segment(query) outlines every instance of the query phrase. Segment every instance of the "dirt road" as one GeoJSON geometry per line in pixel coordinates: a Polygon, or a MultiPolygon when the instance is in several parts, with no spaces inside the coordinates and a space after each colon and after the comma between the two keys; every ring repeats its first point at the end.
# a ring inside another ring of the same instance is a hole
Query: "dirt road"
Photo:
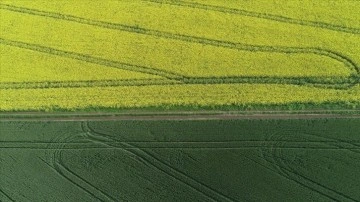
{"type": "Polygon", "coordinates": [[[147,121],[156,120],[220,120],[243,119],[314,119],[337,118],[360,118],[359,110],[337,110],[332,111],[326,110],[315,110],[313,111],[191,111],[163,112],[142,112],[120,113],[98,113],[94,112],[88,113],[47,113],[43,112],[11,113],[0,113],[0,122],[21,121],[65,121],[89,121],[134,120],[149,120],[147,121]]]}

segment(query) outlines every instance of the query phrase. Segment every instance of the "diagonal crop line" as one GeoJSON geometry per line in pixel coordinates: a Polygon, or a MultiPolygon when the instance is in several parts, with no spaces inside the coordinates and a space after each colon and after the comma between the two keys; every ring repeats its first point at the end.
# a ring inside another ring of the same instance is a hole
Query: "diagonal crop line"
{"type": "Polygon", "coordinates": [[[0,82],[0,89],[34,89],[57,88],[74,88],[95,87],[103,87],[126,86],[138,86],[161,85],[170,85],[180,83],[180,82],[172,80],[166,79],[127,79],[123,80],[122,78],[118,80],[97,80],[75,81],[38,81],[30,82],[32,81],[26,82],[0,82]]]}
{"type": "Polygon", "coordinates": [[[113,197],[104,192],[100,189],[89,182],[74,172],[65,165],[62,159],[63,151],[67,144],[71,143],[79,137],[68,133],[65,137],[57,137],[53,138],[50,142],[55,143],[60,143],[55,145],[51,144],[47,144],[47,148],[50,150],[55,150],[45,154],[50,156],[53,165],[51,165],[40,157],[38,158],[42,161],[53,170],[53,171],[61,176],[72,184],[100,201],[117,201],[113,197]]]}
{"type": "Polygon", "coordinates": [[[191,188],[196,191],[202,194],[210,199],[214,201],[235,201],[235,200],[212,188],[181,171],[164,162],[152,154],[143,149],[129,143],[123,142],[122,146],[127,146],[134,147],[136,150],[131,150],[124,148],[120,147],[116,144],[115,140],[107,135],[96,131],[90,127],[88,122],[83,122],[81,126],[83,131],[87,134],[89,139],[93,141],[101,143],[109,146],[109,147],[121,149],[126,151],[136,156],[141,159],[144,163],[148,164],[167,175],[172,178],[178,181],[183,183],[191,188]]]}
{"type": "Polygon", "coordinates": [[[309,190],[310,190],[316,193],[333,201],[340,201],[335,198],[322,190],[317,189],[298,179],[291,176],[292,173],[286,171],[281,163],[283,163],[283,161],[281,161],[277,158],[281,158],[280,156],[276,155],[278,150],[277,147],[282,144],[280,143],[282,142],[277,142],[278,138],[272,138],[279,134],[278,133],[277,131],[275,134],[271,134],[267,140],[271,140],[275,142],[268,150],[260,149],[262,158],[275,169],[274,171],[279,175],[285,178],[286,179],[298,184],[309,190]],[[269,155],[266,154],[268,153],[269,155]]]}
{"type": "MultiPolygon", "coordinates": [[[[352,141],[342,139],[340,138],[327,137],[316,134],[306,133],[301,133],[306,136],[314,137],[322,139],[324,139],[327,144],[328,145],[333,146],[331,145],[335,145],[339,148],[346,148],[347,146],[338,145],[335,143],[342,143],[344,145],[350,145],[357,149],[360,149],[360,145],[356,144],[359,141],[350,140],[352,141]]],[[[360,153],[359,151],[349,148],[348,150],[355,153],[360,153]]]]}
{"type": "Polygon", "coordinates": [[[73,59],[83,61],[90,63],[116,68],[130,71],[137,72],[154,75],[161,76],[168,79],[174,80],[178,80],[182,78],[182,76],[170,72],[164,71],[157,69],[149,68],[144,66],[134,65],[126,63],[105,59],[88,55],[67,51],[57,49],[40,45],[11,40],[0,38],[0,44],[21,48],[44,53],[73,59]]]}
{"type": "Polygon", "coordinates": [[[265,19],[280,22],[299,25],[319,28],[326,29],[334,31],[349,33],[354,34],[360,34],[360,28],[355,28],[339,25],[318,21],[303,20],[284,16],[266,13],[255,12],[241,9],[231,8],[220,6],[211,5],[194,2],[189,2],[178,0],[141,0],[144,1],[156,3],[173,5],[178,6],[204,10],[210,10],[225,13],[251,17],[265,19]]]}
{"type": "Polygon", "coordinates": [[[0,193],[6,197],[9,201],[14,202],[16,201],[9,196],[11,195],[9,195],[0,188],[0,193]]]}
{"type": "MultiPolygon", "coordinates": [[[[52,171],[56,173],[60,176],[62,177],[70,183],[77,187],[78,188],[91,196],[95,198],[99,201],[104,202],[104,200],[98,196],[82,186],[78,183],[73,180],[60,169],[59,170],[59,165],[58,165],[55,163],[52,164],[54,165],[51,165],[47,162],[41,158],[39,157],[40,160],[45,163],[45,165],[49,167],[52,171]]],[[[54,150],[58,150],[59,149],[53,148],[54,150]]]]}
{"type": "Polygon", "coordinates": [[[0,89],[35,89],[58,88],[79,88],[102,87],[138,86],[153,86],[157,85],[160,86],[196,84],[273,84],[279,84],[294,85],[336,89],[348,89],[360,82],[360,76],[354,76],[340,78],[338,77],[281,77],[273,76],[275,77],[267,76],[229,76],[225,77],[184,77],[181,81],[177,81],[165,79],[143,79],[97,80],[75,81],[45,81],[23,82],[0,82],[0,89]]]}
{"type": "Polygon", "coordinates": [[[280,137],[276,138],[269,138],[273,140],[278,143],[277,144],[273,144],[272,152],[272,157],[277,167],[284,173],[292,180],[297,183],[312,190],[322,194],[325,196],[325,195],[331,199],[335,201],[343,201],[347,200],[352,201],[357,201],[357,200],[339,191],[314,180],[308,177],[307,177],[294,169],[284,161],[282,149],[279,149],[279,146],[284,145],[283,141],[284,139],[282,135],[277,135],[280,137]],[[280,139],[280,142],[275,141],[280,139]]]}
{"type": "Polygon", "coordinates": [[[300,85],[300,86],[304,85],[308,85],[313,86],[322,85],[325,87],[343,88],[355,84],[359,83],[360,77],[356,75],[352,75],[352,76],[340,78],[338,77],[299,77],[293,76],[295,77],[285,76],[238,76],[216,77],[191,77],[183,79],[184,83],[189,84],[187,83],[196,84],[224,84],[240,83],[263,84],[285,84],[300,85]]]}
{"type": "MultiPolygon", "coordinates": [[[[348,57],[334,51],[313,47],[298,47],[276,46],[255,45],[219,40],[187,35],[143,28],[140,27],[101,21],[88,19],[71,15],[63,14],[20,7],[4,4],[0,4],[0,9],[26,14],[39,16],[68,21],[110,29],[123,31],[140,34],[181,41],[200,44],[239,50],[243,51],[258,52],[280,53],[291,54],[314,54],[331,58],[343,63],[347,67],[351,70],[356,71],[357,74],[360,74],[360,68],[348,57]]],[[[179,79],[179,75],[171,75],[170,78],[175,79],[179,79]]]]}

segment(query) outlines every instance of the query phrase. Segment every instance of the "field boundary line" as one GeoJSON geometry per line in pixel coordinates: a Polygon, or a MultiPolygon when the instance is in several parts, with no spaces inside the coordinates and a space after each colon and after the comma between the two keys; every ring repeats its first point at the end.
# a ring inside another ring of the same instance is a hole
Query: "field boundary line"
{"type": "Polygon", "coordinates": [[[179,115],[120,115],[112,114],[99,116],[99,115],[87,115],[72,116],[71,114],[64,116],[59,117],[46,115],[46,113],[43,114],[46,116],[38,116],[20,117],[8,115],[4,117],[0,117],[0,122],[11,122],[15,121],[34,122],[44,121],[53,122],[67,122],[90,121],[102,121],[131,120],[148,121],[171,120],[231,120],[262,119],[266,120],[267,119],[321,119],[330,118],[339,119],[343,118],[350,119],[359,119],[360,115],[358,114],[351,115],[345,114],[331,114],[333,113],[325,114],[211,114],[205,115],[201,114],[185,115],[177,114],[179,115]]]}
{"type": "Polygon", "coordinates": [[[296,110],[235,110],[206,110],[192,111],[188,110],[158,111],[145,111],[133,110],[131,109],[126,111],[110,112],[50,112],[34,111],[4,112],[0,112],[0,116],[11,116],[15,117],[24,116],[34,116],[47,117],[51,116],[55,117],[64,116],[110,116],[114,116],[130,115],[134,116],[143,115],[145,116],[150,115],[154,116],[161,115],[216,115],[220,114],[225,115],[230,115],[235,114],[246,115],[250,114],[251,115],[258,114],[256,115],[265,114],[313,114],[334,113],[342,113],[353,112],[360,113],[360,109],[318,109],[296,110]]]}
{"type": "MultiPolygon", "coordinates": [[[[188,145],[195,144],[227,144],[231,143],[242,144],[247,143],[254,144],[277,143],[316,143],[327,144],[333,146],[328,143],[343,143],[352,145],[360,148],[360,146],[352,143],[360,143],[360,139],[358,140],[347,140],[337,139],[326,137],[316,135],[312,135],[305,133],[300,133],[305,135],[319,137],[317,138],[327,139],[327,141],[323,140],[312,140],[308,141],[304,140],[289,140],[291,141],[283,140],[266,140],[268,139],[260,140],[222,140],[200,141],[189,141],[185,140],[177,141],[174,140],[170,141],[143,140],[139,140],[133,141],[134,140],[124,141],[118,141],[120,140],[112,141],[101,141],[105,143],[108,142],[110,143],[113,142],[119,143],[136,144],[136,148],[141,144],[149,144],[147,143],[156,144],[190,144],[188,145]]],[[[32,145],[42,144],[47,145],[61,145],[65,144],[70,145],[84,145],[88,144],[93,145],[93,143],[89,142],[62,142],[58,141],[54,142],[50,141],[5,141],[1,140],[0,145],[5,143],[25,145],[29,144],[32,145]]],[[[296,133],[298,132],[293,132],[296,133]]]]}
{"type": "MultiPolygon", "coordinates": [[[[292,142],[281,143],[283,145],[275,146],[271,146],[272,142],[261,142],[254,144],[233,144],[229,143],[223,144],[214,144],[210,143],[194,145],[184,144],[180,143],[176,144],[172,143],[168,144],[158,144],[154,143],[153,145],[140,145],[135,143],[123,141],[112,141],[102,141],[102,143],[107,144],[117,144],[117,147],[129,150],[144,149],[172,149],[199,150],[203,149],[214,150],[231,150],[254,149],[282,149],[297,150],[295,149],[304,150],[321,150],[344,151],[351,151],[355,153],[360,153],[360,149],[359,146],[346,146],[332,142],[327,143],[325,142],[315,142],[316,144],[310,141],[307,143],[312,144],[308,146],[306,142],[300,144],[292,142]]],[[[83,144],[71,144],[60,142],[62,143],[49,143],[48,145],[32,143],[22,143],[18,144],[14,143],[6,144],[6,142],[2,142],[0,145],[0,149],[23,149],[46,150],[76,150],[109,149],[108,147],[93,143],[83,144]],[[47,146],[58,146],[63,144],[67,144],[60,149],[54,148],[50,148],[47,146]]]]}

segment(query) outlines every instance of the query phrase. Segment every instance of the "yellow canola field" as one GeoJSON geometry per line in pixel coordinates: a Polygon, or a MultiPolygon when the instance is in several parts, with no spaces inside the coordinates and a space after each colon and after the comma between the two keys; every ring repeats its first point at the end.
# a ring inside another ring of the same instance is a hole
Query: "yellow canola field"
{"type": "Polygon", "coordinates": [[[0,48],[1,72],[1,82],[28,82],[51,81],[80,81],[95,80],[140,79],[162,78],[158,76],[122,70],[123,69],[110,68],[95,64],[85,62],[62,57],[53,57],[49,55],[41,53],[2,45],[0,48]]]}
{"type": "Polygon", "coordinates": [[[64,1],[50,1],[40,0],[28,1],[2,0],[0,6],[0,111],[25,110],[47,110],[58,109],[71,110],[91,108],[113,108],[195,106],[207,107],[269,105],[287,105],[295,103],[312,103],[320,105],[324,103],[347,103],[352,106],[360,106],[360,53],[360,16],[356,8],[360,6],[358,1],[345,0],[340,2],[321,0],[315,2],[308,0],[297,1],[277,0],[261,1],[180,0],[64,1]]]}
{"type": "MultiPolygon", "coordinates": [[[[285,16],[289,18],[306,20],[311,21],[318,21],[331,24],[351,27],[360,28],[360,17],[356,8],[360,7],[360,2],[356,0],[343,0],[339,1],[319,0],[315,2],[312,0],[294,0],[290,1],[280,0],[262,0],[250,1],[242,0],[238,1],[228,0],[186,0],[186,2],[197,3],[215,6],[219,6],[238,9],[260,13],[266,13],[272,15],[276,15],[285,16]]],[[[151,0],[149,1],[162,2],[162,0],[151,0]]],[[[171,0],[166,0],[166,2],[175,2],[171,0]]]]}
{"type": "Polygon", "coordinates": [[[347,102],[352,103],[360,101],[360,84],[350,90],[321,89],[317,88],[288,85],[241,84],[216,84],[214,85],[181,85],[159,86],[116,87],[94,88],[39,89],[15,90],[0,90],[1,96],[0,100],[1,106],[0,110],[4,111],[11,110],[45,110],[55,108],[73,110],[85,108],[126,108],[157,107],[188,106],[202,107],[215,106],[226,106],[230,105],[239,106],[249,106],[259,104],[271,104],[304,103],[310,102],[316,104],[336,102],[347,102]]]}
{"type": "Polygon", "coordinates": [[[109,22],[161,31],[160,34],[166,32],[189,35],[194,42],[160,37],[158,32],[146,35],[115,29],[109,29],[97,26],[91,26],[73,21],[57,19],[36,15],[32,15],[5,10],[1,11],[7,20],[3,20],[1,26],[7,30],[0,35],[5,39],[41,45],[72,52],[78,53],[169,71],[187,76],[205,77],[210,76],[347,76],[354,72],[352,67],[346,66],[343,61],[327,55],[326,50],[323,54],[306,49],[308,47],[321,47],[321,49],[339,50],[347,56],[360,49],[348,34],[340,34],[322,30],[243,16],[225,14],[220,12],[206,11],[199,9],[177,7],[168,5],[160,6],[156,3],[137,1],[130,3],[126,1],[111,1],[101,4],[99,9],[95,6],[100,3],[91,3],[73,7],[75,3],[68,1],[61,4],[60,9],[57,3],[48,1],[32,3],[25,3],[21,2],[13,4],[31,4],[44,11],[61,12],[63,7],[63,12],[93,20],[102,20],[109,22]],[[195,37],[202,37],[210,39],[240,43],[251,46],[240,46],[236,48],[222,47],[219,42],[214,45],[204,45],[201,41],[197,41],[195,37]],[[245,50],[254,45],[261,45],[270,50],[262,52],[245,50]],[[304,49],[290,54],[284,53],[288,47],[299,47],[304,49]],[[284,49],[279,52],[270,49],[274,46],[280,46],[284,49]],[[114,7],[117,14],[104,19],[103,15],[113,14],[114,7]],[[98,14],[91,17],[95,9],[98,14]],[[338,44],[335,40],[341,40],[338,44]],[[337,44],[344,46],[339,48],[337,44]],[[331,41],[325,40],[330,37],[331,41]],[[112,16],[113,20],[109,20],[112,16]]]}

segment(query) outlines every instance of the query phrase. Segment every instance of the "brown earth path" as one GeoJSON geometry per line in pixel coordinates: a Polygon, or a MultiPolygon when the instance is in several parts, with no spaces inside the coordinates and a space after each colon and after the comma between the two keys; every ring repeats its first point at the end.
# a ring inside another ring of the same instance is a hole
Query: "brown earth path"
{"type": "Polygon", "coordinates": [[[84,121],[129,120],[185,120],[220,120],[243,119],[292,119],[337,118],[360,118],[360,110],[318,110],[304,111],[306,110],[298,111],[214,111],[208,110],[210,111],[176,111],[144,112],[134,112],[112,113],[108,112],[104,113],[97,112],[81,113],[67,112],[69,113],[61,112],[57,113],[35,112],[11,112],[0,113],[0,122],[23,121],[50,121],[54,122],[65,121],[84,121]]]}

